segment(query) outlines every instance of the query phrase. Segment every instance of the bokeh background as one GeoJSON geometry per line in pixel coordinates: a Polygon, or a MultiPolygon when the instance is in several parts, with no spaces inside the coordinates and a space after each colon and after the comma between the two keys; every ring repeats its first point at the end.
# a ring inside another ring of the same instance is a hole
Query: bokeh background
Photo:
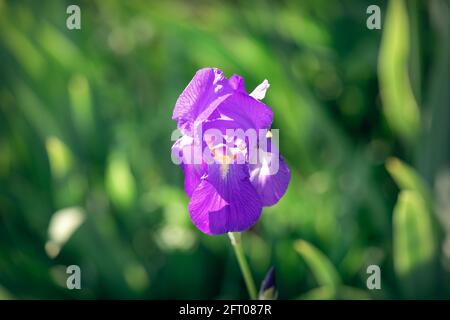
{"type": "Polygon", "coordinates": [[[242,237],[254,278],[259,284],[270,266],[275,266],[280,299],[367,299],[450,298],[450,243],[449,62],[450,52],[449,2],[444,0],[416,1],[164,1],[0,1],[0,298],[79,299],[247,298],[246,289],[227,237],[202,235],[189,220],[181,170],[170,161],[171,134],[177,125],[170,119],[176,99],[199,67],[218,66],[230,77],[234,72],[244,76],[249,91],[266,78],[272,83],[265,100],[275,113],[274,128],[280,129],[280,147],[293,173],[287,195],[275,206],[264,209],[260,222],[242,237]],[[66,289],[67,265],[80,265],[82,272],[82,290],[66,289]],[[77,3],[81,9],[81,30],[66,29],[66,7],[77,3]],[[373,3],[381,7],[382,30],[368,30],[366,8],[373,3]],[[367,268],[372,263],[381,267],[381,290],[366,289],[367,268]]]}

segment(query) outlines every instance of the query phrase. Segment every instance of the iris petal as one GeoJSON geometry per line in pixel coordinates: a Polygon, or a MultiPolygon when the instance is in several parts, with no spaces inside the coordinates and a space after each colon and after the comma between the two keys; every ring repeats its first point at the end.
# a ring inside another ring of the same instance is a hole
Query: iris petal
{"type": "Polygon", "coordinates": [[[225,175],[223,164],[216,163],[209,166],[207,178],[203,180],[193,193],[189,206],[190,217],[196,227],[206,234],[222,234],[228,232],[237,232],[247,230],[257,222],[262,210],[262,203],[255,189],[250,182],[248,178],[247,165],[230,165],[226,168],[225,175]]]}
{"type": "Polygon", "coordinates": [[[277,153],[265,153],[258,163],[258,164],[249,164],[250,172],[250,180],[255,188],[262,201],[263,206],[271,206],[278,202],[285,193],[289,184],[291,174],[289,169],[282,156],[277,153]],[[278,157],[278,166],[274,166],[272,162],[276,157],[278,157]]]}
{"type": "Polygon", "coordinates": [[[244,79],[240,76],[235,74],[231,77],[230,76],[229,82],[230,86],[235,90],[239,92],[246,93],[247,93],[244,83],[244,79]]]}
{"type": "Polygon", "coordinates": [[[177,101],[173,112],[172,119],[177,120],[179,128],[185,133],[190,133],[193,129],[193,124],[201,114],[203,119],[205,119],[212,113],[217,106],[216,100],[224,97],[224,95],[233,91],[227,80],[219,69],[213,68],[205,68],[198,71],[179,97],[177,101]]]}
{"type": "Polygon", "coordinates": [[[202,165],[190,164],[181,164],[181,167],[185,175],[184,182],[184,186],[186,194],[190,197],[191,197],[194,190],[198,187],[201,182],[202,175],[203,176],[206,172],[206,171],[202,165]]]}
{"type": "Polygon", "coordinates": [[[200,183],[200,179],[206,172],[207,168],[201,156],[201,150],[200,145],[196,147],[193,138],[185,135],[176,141],[172,147],[172,154],[175,160],[179,162],[182,169],[185,175],[184,185],[186,193],[190,197],[195,189],[200,183]]]}
{"type": "Polygon", "coordinates": [[[231,95],[221,103],[217,109],[223,117],[227,117],[229,119],[233,119],[242,129],[246,130],[250,128],[257,129],[255,130],[268,128],[271,126],[273,119],[273,112],[267,105],[243,93],[236,93],[231,95]]]}
{"type": "Polygon", "coordinates": [[[265,79],[262,83],[255,88],[250,95],[251,96],[256,99],[259,100],[260,100],[264,99],[266,92],[270,86],[270,85],[267,79],[265,79]]]}

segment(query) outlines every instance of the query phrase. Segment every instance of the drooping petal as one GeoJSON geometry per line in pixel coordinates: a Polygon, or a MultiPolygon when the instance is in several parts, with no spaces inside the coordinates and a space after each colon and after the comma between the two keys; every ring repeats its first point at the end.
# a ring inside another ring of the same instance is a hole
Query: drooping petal
{"type": "Polygon", "coordinates": [[[264,99],[266,92],[270,86],[270,85],[267,79],[265,79],[262,83],[255,88],[250,95],[251,96],[256,99],[259,100],[260,100],[264,99]]]}
{"type": "Polygon", "coordinates": [[[220,159],[209,165],[208,166],[208,174],[206,178],[215,188],[220,195],[227,201],[230,202],[233,198],[234,194],[245,181],[248,180],[249,176],[248,166],[245,164],[229,164],[226,162],[220,162],[220,159]]]}
{"type": "Polygon", "coordinates": [[[262,201],[263,206],[271,206],[279,201],[286,191],[289,184],[291,174],[289,169],[282,156],[277,152],[261,152],[262,155],[257,164],[249,164],[250,172],[250,180],[256,190],[262,201]],[[278,160],[278,164],[274,162],[278,160]]]}
{"type": "Polygon", "coordinates": [[[187,135],[184,135],[177,140],[176,140],[171,149],[172,155],[174,161],[177,161],[177,163],[184,162],[183,159],[184,152],[183,151],[188,147],[192,145],[194,141],[193,138],[187,135]]]}
{"type": "Polygon", "coordinates": [[[201,178],[205,175],[206,171],[203,165],[193,164],[181,164],[181,167],[185,175],[184,182],[184,187],[186,194],[190,197],[191,197],[194,191],[199,185],[201,182],[201,178]]]}
{"type": "Polygon", "coordinates": [[[200,145],[196,145],[194,140],[191,136],[184,135],[179,139],[175,142],[172,148],[172,155],[174,158],[180,165],[185,175],[184,185],[186,193],[190,197],[197,186],[200,184],[202,176],[206,173],[207,167],[203,160],[202,155],[202,150],[200,145]]]}
{"type": "Polygon", "coordinates": [[[194,224],[203,232],[207,234],[222,234],[228,232],[240,232],[248,229],[256,223],[262,211],[262,203],[255,189],[250,182],[248,178],[248,170],[246,165],[234,165],[218,164],[216,163],[209,166],[208,172],[208,176],[204,179],[193,193],[189,207],[190,217],[194,224]]]}

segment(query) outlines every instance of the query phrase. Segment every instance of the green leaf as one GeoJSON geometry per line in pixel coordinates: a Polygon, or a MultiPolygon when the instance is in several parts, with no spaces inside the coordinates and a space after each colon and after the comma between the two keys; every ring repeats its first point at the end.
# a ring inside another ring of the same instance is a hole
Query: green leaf
{"type": "Polygon", "coordinates": [[[420,194],[416,191],[410,190],[405,190],[400,193],[393,215],[394,264],[395,270],[398,277],[400,285],[407,296],[416,298],[429,296],[430,289],[434,287],[432,276],[436,273],[432,270],[436,247],[434,240],[431,217],[424,200],[420,194]]]}
{"type": "Polygon", "coordinates": [[[425,182],[421,177],[415,170],[415,169],[400,160],[400,159],[392,157],[386,161],[386,167],[388,171],[400,189],[405,190],[411,190],[419,192],[424,198],[429,198],[429,192],[425,182]]]}
{"type": "Polygon", "coordinates": [[[49,159],[51,170],[54,177],[60,178],[66,175],[72,164],[72,155],[70,150],[65,143],[55,136],[50,136],[46,138],[45,144],[49,159]]]}
{"type": "Polygon", "coordinates": [[[109,156],[106,178],[106,184],[107,190],[112,201],[116,206],[122,209],[129,209],[133,204],[136,198],[136,183],[125,154],[121,152],[116,151],[109,156]]]}
{"type": "Polygon", "coordinates": [[[313,273],[319,285],[325,287],[330,287],[333,291],[340,282],[339,276],[334,266],[331,262],[321,251],[316,248],[311,244],[303,240],[297,240],[294,245],[295,250],[301,255],[313,273]]]}
{"type": "Polygon", "coordinates": [[[371,296],[369,295],[368,291],[353,287],[347,286],[340,286],[338,290],[338,299],[349,300],[370,300],[371,296]]]}
{"type": "Polygon", "coordinates": [[[14,298],[11,293],[2,286],[0,284],[0,300],[13,300],[14,298]]]}
{"type": "Polygon", "coordinates": [[[411,142],[418,134],[420,127],[420,113],[413,94],[408,73],[408,58],[410,51],[408,14],[403,0],[389,1],[389,3],[383,29],[383,34],[379,57],[378,69],[382,101],[383,105],[383,111],[387,121],[393,131],[406,140],[411,142]]]}
{"type": "Polygon", "coordinates": [[[323,286],[321,287],[315,288],[298,297],[297,299],[302,300],[330,300],[335,298],[336,294],[335,290],[333,287],[327,286],[323,286]]]}
{"type": "Polygon", "coordinates": [[[332,287],[328,286],[324,286],[315,288],[297,297],[298,300],[329,300],[333,299],[348,300],[370,300],[371,298],[369,294],[364,290],[352,287],[341,285],[336,290],[332,287]]]}

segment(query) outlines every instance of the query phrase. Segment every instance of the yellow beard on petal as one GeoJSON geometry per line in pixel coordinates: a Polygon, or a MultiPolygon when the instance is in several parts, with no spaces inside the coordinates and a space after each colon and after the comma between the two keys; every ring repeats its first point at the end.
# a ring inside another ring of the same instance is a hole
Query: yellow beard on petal
{"type": "Polygon", "coordinates": [[[224,155],[220,155],[216,154],[214,150],[212,150],[212,155],[213,153],[214,158],[220,165],[220,169],[221,177],[224,178],[225,178],[229,170],[229,166],[235,159],[236,161],[236,155],[230,156],[224,155]]]}
{"type": "Polygon", "coordinates": [[[229,168],[229,164],[228,164],[225,163],[220,165],[220,169],[221,177],[224,178],[225,178],[228,172],[229,168]]]}

